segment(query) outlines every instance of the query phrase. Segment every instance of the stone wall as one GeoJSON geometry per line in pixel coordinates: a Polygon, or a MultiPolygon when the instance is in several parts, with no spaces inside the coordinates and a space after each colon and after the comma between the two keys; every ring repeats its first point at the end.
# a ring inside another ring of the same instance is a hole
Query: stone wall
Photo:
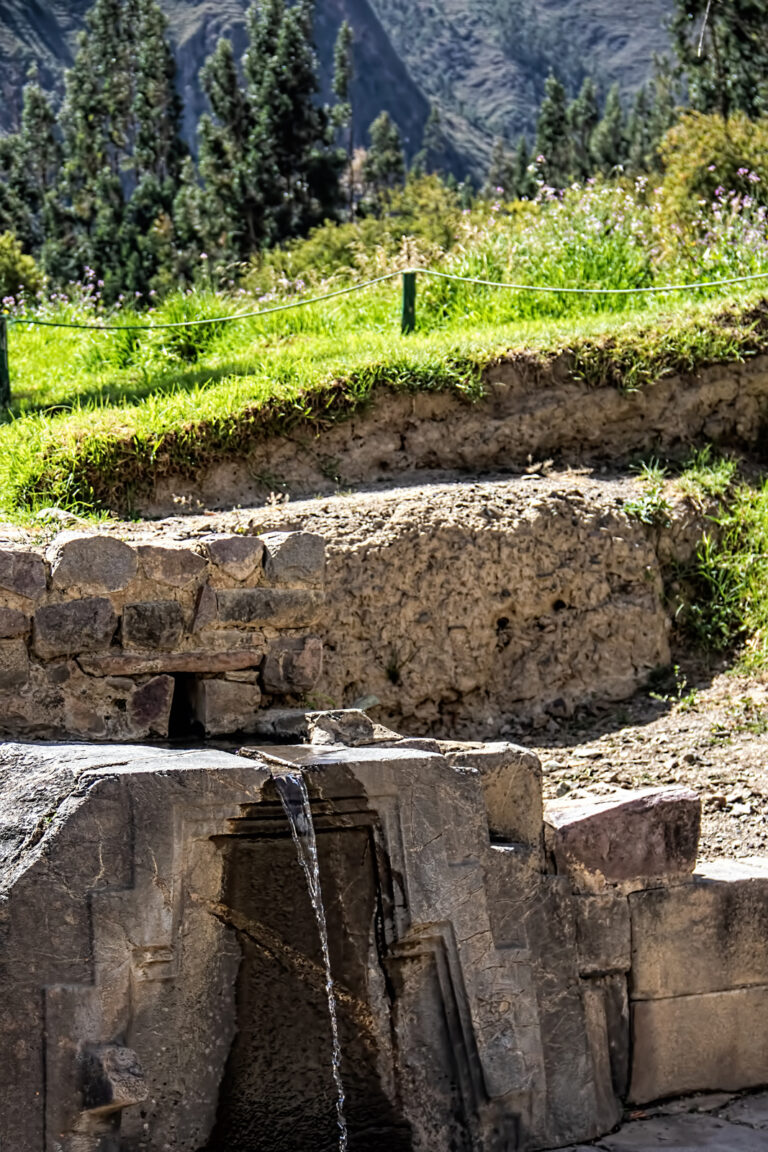
{"type": "Polygon", "coordinates": [[[251,530],[297,527],[323,535],[327,542],[327,599],[318,633],[325,644],[324,670],[317,691],[328,706],[348,707],[371,695],[380,702],[371,715],[401,732],[483,740],[507,735],[510,720],[569,716],[577,706],[625,699],[646,683],[650,671],[670,662],[671,612],[665,595],[664,574],[669,559],[685,561],[695,549],[706,521],[691,505],[678,502],[664,531],[641,524],[625,506],[643,495],[635,480],[598,475],[565,474],[412,487],[304,502],[249,513],[251,530]]]}
{"type": "Polygon", "coordinates": [[[134,739],[167,734],[189,735],[191,721],[210,735],[257,730],[259,710],[270,703],[310,700],[324,707],[350,707],[366,697],[375,719],[403,732],[447,738],[497,738],[518,720],[569,716],[577,706],[625,699],[645,683],[651,670],[669,663],[670,608],[665,596],[664,566],[691,555],[705,523],[702,512],[679,500],[666,529],[643,525],[625,507],[642,494],[636,480],[568,474],[366,493],[253,512],[237,533],[211,535],[209,516],[181,519],[133,534],[128,526],[94,534],[62,533],[43,551],[0,549],[0,730],[12,735],[68,734],[91,739],[134,739]]]}
{"type": "Polygon", "coordinates": [[[306,886],[274,783],[275,775],[303,773],[314,820],[340,1026],[350,1146],[372,1152],[527,1152],[591,1139],[614,1128],[625,1104],[704,1089],[737,1089],[768,1082],[768,970],[764,953],[768,916],[768,866],[761,860],[695,871],[700,809],[696,795],[673,788],[542,807],[540,767],[535,755],[509,744],[477,745],[400,738],[356,714],[268,711],[261,721],[305,743],[245,749],[243,755],[125,745],[0,745],[0,1130],[5,1147],[31,1152],[274,1152],[329,1152],[338,1147],[322,952],[306,886]]]}
{"type": "Polygon", "coordinates": [[[190,544],[127,543],[113,536],[68,531],[55,538],[45,552],[18,548],[0,549],[0,732],[31,736],[66,734],[82,738],[118,740],[198,733],[216,734],[252,728],[263,704],[302,697],[316,684],[322,668],[322,643],[314,633],[324,604],[324,541],[312,533],[275,533],[263,536],[211,535],[190,544]]]}

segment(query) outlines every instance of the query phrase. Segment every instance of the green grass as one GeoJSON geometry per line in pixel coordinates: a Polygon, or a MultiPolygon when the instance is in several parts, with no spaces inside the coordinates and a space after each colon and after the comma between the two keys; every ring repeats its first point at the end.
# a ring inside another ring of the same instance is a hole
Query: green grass
{"type": "Polygon", "coordinates": [[[712,530],[705,535],[694,562],[680,572],[681,602],[679,620],[685,633],[704,648],[712,650],[738,650],[738,668],[746,671],[768,667],[768,480],[756,486],[741,482],[735,484],[717,514],[712,517],[712,530]]]}
{"type": "MultiPolygon", "coordinates": [[[[519,321],[511,314],[489,323],[459,313],[436,330],[426,330],[429,315],[419,314],[424,327],[408,337],[400,336],[397,283],[267,318],[168,331],[88,332],[14,325],[9,339],[13,402],[9,421],[0,427],[0,505],[6,516],[18,516],[52,504],[83,514],[110,508],[125,511],[165,473],[193,474],[202,467],[234,455],[243,456],[258,440],[303,426],[319,431],[365,407],[379,388],[401,391],[449,391],[467,403],[482,397],[484,369],[504,358],[523,360],[540,367],[564,355],[573,375],[587,384],[637,390],[670,373],[693,373],[710,363],[737,361],[768,350],[768,304],[756,293],[730,305],[721,300],[644,300],[638,310],[519,321]]],[[[244,308],[237,300],[202,293],[168,300],[157,318],[164,320],[228,313],[244,308]]],[[[63,316],[82,316],[75,308],[63,308],[63,316]]]]}

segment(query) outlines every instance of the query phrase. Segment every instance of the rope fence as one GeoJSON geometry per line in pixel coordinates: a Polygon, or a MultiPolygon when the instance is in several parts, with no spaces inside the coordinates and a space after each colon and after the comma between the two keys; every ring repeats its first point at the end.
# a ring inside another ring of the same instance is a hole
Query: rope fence
{"type": "Polygon", "coordinates": [[[499,282],[447,273],[428,268],[413,268],[402,271],[394,271],[372,279],[316,296],[293,300],[276,306],[223,316],[164,323],[92,324],[83,322],[46,320],[34,317],[11,317],[0,314],[0,406],[8,407],[11,401],[10,378],[8,354],[8,325],[17,325],[95,331],[150,331],[185,328],[234,322],[269,315],[319,303],[365,289],[402,276],[401,332],[407,335],[416,329],[416,278],[418,274],[476,286],[545,294],[619,296],[690,291],[745,283],[768,278],[768,271],[710,281],[623,288],[566,287],[499,282]]]}

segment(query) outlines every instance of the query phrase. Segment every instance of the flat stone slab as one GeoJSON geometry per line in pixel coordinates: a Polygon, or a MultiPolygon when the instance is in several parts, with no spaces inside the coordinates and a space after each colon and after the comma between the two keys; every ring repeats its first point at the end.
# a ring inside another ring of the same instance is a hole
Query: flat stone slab
{"type": "MultiPolygon", "coordinates": [[[[745,1124],[754,1129],[763,1130],[768,1130],[768,1092],[764,1092],[743,1098],[728,1105],[723,1111],[723,1116],[730,1121],[741,1124],[745,1124]]],[[[764,1138],[768,1147],[768,1138],[764,1138]]]]}
{"type": "Polygon", "coordinates": [[[765,1085],[768,1066],[768,987],[748,987],[713,993],[634,1002],[632,1006],[633,1044],[633,1069],[628,1100],[640,1104],[696,1091],[736,1091],[765,1085]]]}
{"type": "Polygon", "coordinates": [[[556,1152],[650,1152],[662,1148],[684,1152],[697,1152],[702,1149],[717,1152],[764,1152],[768,1149],[768,1092],[762,1092],[735,1099],[719,1094],[674,1100],[650,1109],[648,1117],[627,1121],[617,1132],[600,1138],[589,1144],[570,1145],[556,1152]],[[717,1115],[710,1114],[716,1109],[717,1115]]]}
{"type": "Polygon", "coordinates": [[[706,1148],[720,1152],[766,1152],[766,1136],[748,1127],[708,1115],[693,1115],[689,1114],[635,1121],[625,1126],[617,1133],[599,1141],[597,1147],[608,1152],[650,1152],[659,1148],[673,1149],[679,1152],[697,1152],[706,1148]]]}
{"type": "Polygon", "coordinates": [[[768,985],[768,858],[752,858],[747,860],[721,861],[699,865],[690,884],[633,893],[629,897],[632,921],[632,998],[640,1001],[768,985]]]}
{"type": "Polygon", "coordinates": [[[159,653],[150,655],[127,653],[119,651],[98,656],[80,656],[79,663],[85,673],[95,676],[125,676],[162,673],[212,673],[242,670],[258,666],[265,654],[264,648],[256,646],[249,648],[234,648],[227,651],[215,652],[198,650],[174,653],[159,653]]]}

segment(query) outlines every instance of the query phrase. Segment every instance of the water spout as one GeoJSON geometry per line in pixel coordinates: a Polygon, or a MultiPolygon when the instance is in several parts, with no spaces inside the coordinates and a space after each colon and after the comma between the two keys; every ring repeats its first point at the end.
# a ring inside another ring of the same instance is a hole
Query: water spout
{"type": "Polygon", "coordinates": [[[332,1072],[336,1093],[336,1107],[340,1152],[346,1152],[348,1145],[348,1134],[344,1108],[345,1097],[341,1073],[341,1047],[338,1024],[336,1000],[331,970],[326,919],[321,890],[316,837],[307,788],[302,774],[298,772],[284,772],[273,776],[276,789],[289,823],[299,862],[304,872],[311,901],[318,927],[325,969],[327,1002],[332,1034],[332,1072]]]}

